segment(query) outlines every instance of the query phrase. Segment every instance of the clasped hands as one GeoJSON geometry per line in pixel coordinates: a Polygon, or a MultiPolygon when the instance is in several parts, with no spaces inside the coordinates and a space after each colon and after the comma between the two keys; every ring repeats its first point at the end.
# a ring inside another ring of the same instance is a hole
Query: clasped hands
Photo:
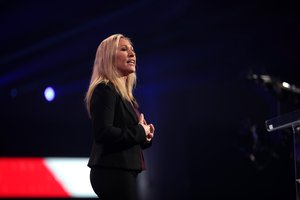
{"type": "Polygon", "coordinates": [[[152,138],[153,140],[154,134],[155,129],[153,125],[154,124],[147,124],[146,119],[145,121],[144,116],[142,113],[139,118],[139,124],[142,125],[145,131],[146,137],[146,141],[147,143],[151,142],[152,138]]]}

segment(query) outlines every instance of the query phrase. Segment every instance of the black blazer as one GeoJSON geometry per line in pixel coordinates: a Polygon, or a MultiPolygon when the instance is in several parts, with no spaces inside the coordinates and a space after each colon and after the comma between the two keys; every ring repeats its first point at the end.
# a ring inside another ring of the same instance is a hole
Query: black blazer
{"type": "Polygon", "coordinates": [[[93,136],[94,136],[92,148],[88,164],[89,167],[102,167],[119,168],[133,170],[141,170],[141,159],[142,149],[149,147],[152,143],[146,144],[146,138],[144,129],[138,122],[138,118],[136,113],[130,102],[124,100],[116,90],[113,84],[109,82],[108,84],[102,83],[97,85],[92,95],[90,108],[93,128],[93,136]]]}

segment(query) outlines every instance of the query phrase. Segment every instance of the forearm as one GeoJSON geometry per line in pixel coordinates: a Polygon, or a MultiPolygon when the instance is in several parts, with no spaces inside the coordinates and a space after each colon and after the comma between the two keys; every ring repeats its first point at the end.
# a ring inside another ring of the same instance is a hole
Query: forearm
{"type": "Polygon", "coordinates": [[[146,136],[143,128],[141,125],[137,124],[137,125],[127,128],[123,128],[123,129],[117,127],[111,126],[110,126],[95,128],[94,135],[95,141],[98,143],[108,144],[112,144],[128,146],[140,144],[142,144],[146,142],[146,136]]]}

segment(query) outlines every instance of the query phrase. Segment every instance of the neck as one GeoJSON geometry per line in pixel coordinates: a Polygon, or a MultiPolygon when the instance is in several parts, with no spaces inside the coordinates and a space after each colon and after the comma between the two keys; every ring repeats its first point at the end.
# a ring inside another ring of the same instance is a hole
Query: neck
{"type": "Polygon", "coordinates": [[[119,79],[124,88],[126,88],[126,86],[127,76],[121,76],[123,77],[119,77],[119,79]]]}

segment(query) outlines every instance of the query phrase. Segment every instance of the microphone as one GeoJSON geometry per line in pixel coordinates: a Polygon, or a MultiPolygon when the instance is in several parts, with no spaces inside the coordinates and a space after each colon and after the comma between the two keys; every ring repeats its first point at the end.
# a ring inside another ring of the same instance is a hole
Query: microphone
{"type": "Polygon", "coordinates": [[[262,83],[267,84],[274,82],[274,78],[269,75],[263,75],[265,74],[260,75],[260,74],[251,73],[247,75],[247,79],[262,83]]]}
{"type": "Polygon", "coordinates": [[[247,75],[247,79],[257,82],[266,86],[270,86],[277,91],[283,90],[288,91],[295,94],[300,94],[300,88],[297,86],[293,84],[289,83],[285,81],[282,81],[275,77],[270,75],[264,74],[260,74],[250,73],[247,75]]]}

